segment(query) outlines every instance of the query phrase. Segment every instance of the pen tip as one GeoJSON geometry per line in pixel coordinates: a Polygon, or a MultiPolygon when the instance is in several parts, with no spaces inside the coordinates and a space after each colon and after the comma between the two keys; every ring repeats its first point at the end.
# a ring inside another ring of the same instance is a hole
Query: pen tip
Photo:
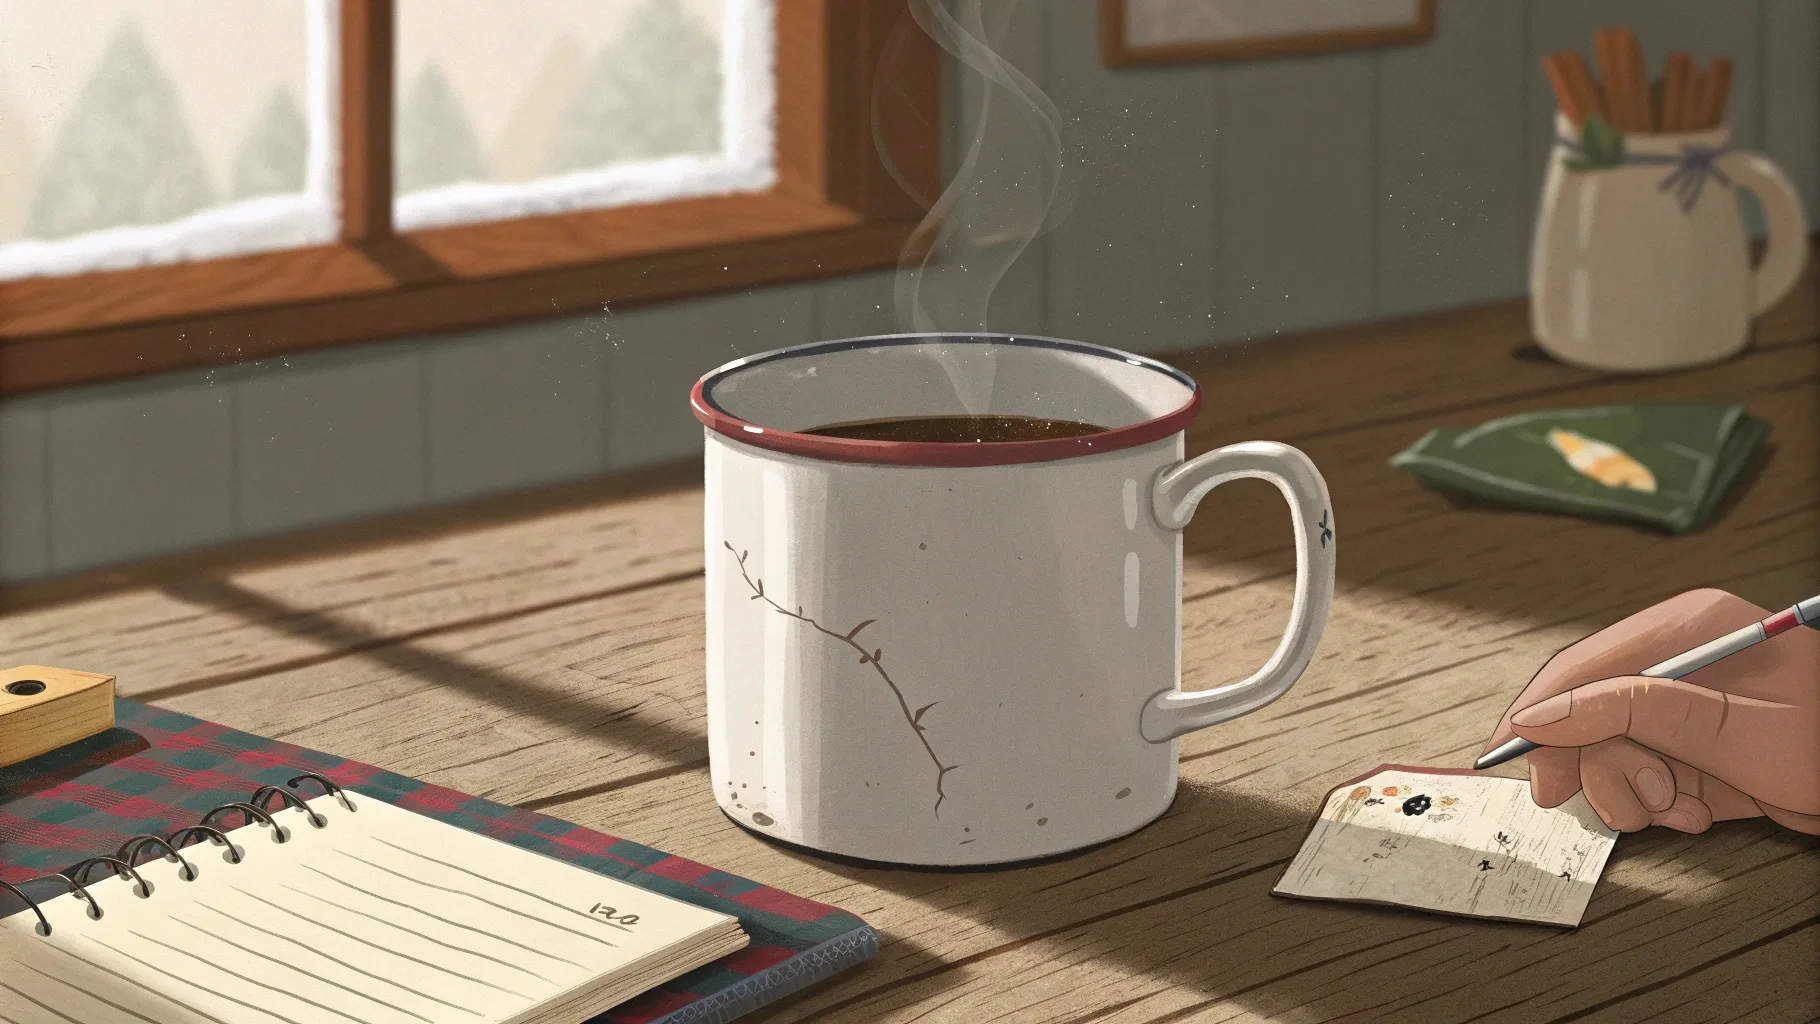
{"type": "Polygon", "coordinates": [[[1522,755],[1536,748],[1536,745],[1519,737],[1506,742],[1480,756],[1474,763],[1474,769],[1481,770],[1498,765],[1522,755]]]}

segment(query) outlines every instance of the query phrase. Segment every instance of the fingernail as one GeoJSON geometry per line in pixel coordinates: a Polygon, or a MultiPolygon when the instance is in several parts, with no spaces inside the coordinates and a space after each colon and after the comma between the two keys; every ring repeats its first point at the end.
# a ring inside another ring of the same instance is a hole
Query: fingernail
{"type": "Polygon", "coordinates": [[[1678,810],[1672,810],[1660,814],[1657,819],[1658,823],[1677,830],[1690,833],[1695,833],[1699,831],[1699,825],[1696,819],[1686,812],[1678,810]]]}
{"type": "Polygon", "coordinates": [[[1511,720],[1514,725],[1526,727],[1537,727],[1549,725],[1568,717],[1572,704],[1572,696],[1569,691],[1553,696],[1515,714],[1511,720]]]}
{"type": "Polygon", "coordinates": [[[1638,795],[1646,806],[1653,810],[1666,807],[1673,803],[1673,793],[1660,771],[1652,767],[1643,767],[1634,774],[1634,786],[1638,795]]]}

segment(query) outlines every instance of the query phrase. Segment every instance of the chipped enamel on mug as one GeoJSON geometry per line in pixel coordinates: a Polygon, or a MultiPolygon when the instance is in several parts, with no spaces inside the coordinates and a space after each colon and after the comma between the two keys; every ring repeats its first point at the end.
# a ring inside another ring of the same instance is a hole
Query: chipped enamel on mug
{"type": "Polygon", "coordinates": [[[1055,855],[1127,835],[1162,815],[1176,792],[1179,735],[1257,710],[1286,692],[1312,659],[1332,601],[1335,548],[1333,514],[1324,480],[1301,451],[1267,441],[1232,445],[1183,462],[1184,434],[1200,404],[1194,380],[1162,363],[1104,347],[1029,337],[916,335],[806,345],[734,361],[702,377],[690,398],[705,428],[707,687],[712,784],[721,809],[748,829],[811,849],[884,863],[935,866],[999,864],[1055,855]],[[1273,657],[1253,675],[1209,691],[1180,691],[1181,530],[1211,488],[1243,476],[1270,480],[1287,498],[1296,529],[1297,580],[1289,627],[1273,657]],[[1074,420],[1108,428],[1082,437],[969,444],[853,440],[798,432],[853,420],[972,413],[1074,420]]]}

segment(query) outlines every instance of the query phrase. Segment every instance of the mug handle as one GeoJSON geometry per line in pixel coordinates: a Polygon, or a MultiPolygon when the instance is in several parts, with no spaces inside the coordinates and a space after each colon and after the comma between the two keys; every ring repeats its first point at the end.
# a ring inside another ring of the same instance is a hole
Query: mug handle
{"type": "Polygon", "coordinates": [[[1274,484],[1287,500],[1295,527],[1296,585],[1288,628],[1270,659],[1256,673],[1240,681],[1204,691],[1163,690],[1148,700],[1140,715],[1140,733],[1148,742],[1162,743],[1186,733],[1250,713],[1274,701],[1288,691],[1312,659],[1325,626],[1333,598],[1336,544],[1330,498],[1324,480],[1308,456],[1295,448],[1274,442],[1256,441],[1226,446],[1161,471],[1151,491],[1155,519],[1166,529],[1179,531],[1187,525],[1200,501],[1211,489],[1235,479],[1258,478],[1274,484]]]}
{"type": "Polygon", "coordinates": [[[1777,304],[1796,284],[1808,254],[1807,228],[1799,194],[1786,176],[1765,156],[1751,151],[1735,151],[1721,158],[1722,169],[1736,180],[1737,184],[1755,194],[1763,206],[1768,228],[1767,248],[1753,278],[1754,314],[1761,314],[1777,304]]]}

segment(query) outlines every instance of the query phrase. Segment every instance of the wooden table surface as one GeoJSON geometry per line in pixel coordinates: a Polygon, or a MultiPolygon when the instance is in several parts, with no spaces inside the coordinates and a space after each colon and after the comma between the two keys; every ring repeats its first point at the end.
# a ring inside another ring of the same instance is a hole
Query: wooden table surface
{"type": "MultiPolygon", "coordinates": [[[[757,1017],[775,1021],[1728,1021],[1820,1021],[1820,840],[1757,821],[1725,823],[1698,837],[1654,829],[1621,838],[1580,930],[1473,922],[1380,908],[1283,900],[1267,894],[1328,788],[1383,762],[1467,766],[1514,694],[1552,652],[1604,624],[1693,586],[1719,586],[1774,608],[1820,588],[1820,291],[1811,278],[1764,321],[1750,353],[1712,369],[1621,379],[1516,354],[1530,340],[1520,303],[1180,357],[1208,392],[1189,450],[1260,437],[1301,446],[1326,472],[1342,529],[1337,602],[1317,659],[1291,694],[1258,713],[1183,739],[1180,792],[1169,814],[1135,836],[1072,859],[1007,872],[941,873],[856,868],[773,847],[732,826],[711,800],[705,741],[701,492],[688,484],[590,487],[12,592],[0,628],[7,660],[116,673],[122,694],[575,821],[850,909],[880,930],[881,954],[871,962],[757,1017]],[[1617,525],[1454,504],[1388,468],[1385,459],[1429,429],[1537,407],[1688,397],[1739,400],[1774,426],[1770,452],[1711,528],[1679,539],[1617,525]]],[[[1269,485],[1250,481],[1215,491],[1186,534],[1184,686],[1203,688],[1250,670],[1267,657],[1287,616],[1293,567],[1287,516],[1269,485]]]]}

